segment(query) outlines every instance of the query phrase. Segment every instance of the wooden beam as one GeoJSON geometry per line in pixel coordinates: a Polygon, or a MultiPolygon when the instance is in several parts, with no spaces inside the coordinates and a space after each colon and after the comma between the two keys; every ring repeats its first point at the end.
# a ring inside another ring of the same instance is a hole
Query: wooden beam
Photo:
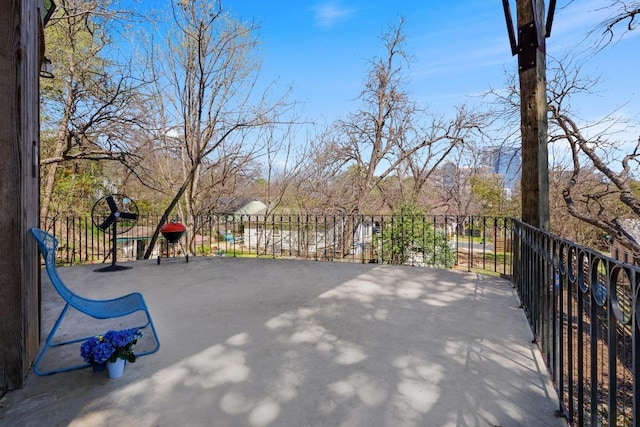
{"type": "Polygon", "coordinates": [[[0,9],[0,101],[0,393],[21,387],[37,351],[39,343],[39,264],[35,243],[28,235],[28,229],[38,225],[39,209],[38,169],[39,119],[39,65],[40,31],[39,8],[43,5],[41,0],[7,0],[0,9]]]}
{"type": "Polygon", "coordinates": [[[518,61],[520,88],[521,112],[522,162],[521,190],[522,194],[522,218],[524,222],[544,230],[549,230],[549,198],[547,116],[545,31],[544,24],[544,0],[525,0],[517,2],[518,54],[518,61]]]}

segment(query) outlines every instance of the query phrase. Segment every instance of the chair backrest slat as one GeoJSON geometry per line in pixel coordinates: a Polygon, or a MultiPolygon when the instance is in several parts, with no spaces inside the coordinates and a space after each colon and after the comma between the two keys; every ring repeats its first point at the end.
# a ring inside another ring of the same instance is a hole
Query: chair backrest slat
{"type": "Polygon", "coordinates": [[[57,271],[55,257],[58,242],[56,238],[50,234],[40,229],[32,228],[30,231],[38,243],[39,248],[45,262],[45,267],[51,282],[59,294],[66,302],[70,302],[73,297],[76,296],[64,283],[59,276],[57,271]]]}

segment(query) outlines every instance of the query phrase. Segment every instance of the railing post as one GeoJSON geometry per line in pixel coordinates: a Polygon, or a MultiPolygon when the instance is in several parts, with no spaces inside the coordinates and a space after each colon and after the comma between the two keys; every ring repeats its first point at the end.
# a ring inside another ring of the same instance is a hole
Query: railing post
{"type": "Polygon", "coordinates": [[[467,238],[468,252],[468,267],[467,271],[471,271],[473,267],[473,245],[474,223],[474,217],[470,215],[469,220],[469,230],[467,238]]]}
{"type": "Polygon", "coordinates": [[[640,321],[638,318],[640,307],[639,299],[640,285],[640,271],[633,271],[630,278],[631,286],[634,296],[633,300],[635,303],[632,307],[631,327],[632,343],[632,375],[633,379],[632,398],[632,405],[633,427],[640,427],[640,321]]]}
{"type": "MultiPolygon", "coordinates": [[[[613,309],[613,304],[609,296],[606,301],[607,321],[609,325],[614,325],[609,327],[607,336],[609,368],[607,373],[609,378],[608,397],[609,416],[608,421],[610,426],[616,425],[618,414],[617,410],[618,380],[617,370],[618,348],[618,334],[617,321],[613,309]]],[[[607,261],[605,270],[607,275],[607,292],[611,297],[613,288],[612,283],[615,285],[615,281],[610,274],[614,267],[607,261]]]]}

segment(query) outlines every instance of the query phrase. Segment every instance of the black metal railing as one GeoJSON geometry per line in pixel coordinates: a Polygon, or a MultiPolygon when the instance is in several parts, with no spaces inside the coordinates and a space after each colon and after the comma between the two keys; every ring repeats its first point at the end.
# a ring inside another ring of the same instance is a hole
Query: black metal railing
{"type": "MultiPolygon", "coordinates": [[[[362,215],[352,216],[330,215],[222,215],[196,218],[192,224],[187,224],[187,232],[179,245],[169,245],[162,238],[155,246],[151,257],[168,256],[187,251],[191,256],[208,256],[261,257],[311,259],[321,261],[402,264],[418,266],[453,267],[487,270],[506,276],[511,275],[511,221],[505,218],[438,216],[418,216],[404,217],[389,215],[362,215]]],[[[107,262],[111,256],[111,236],[97,228],[88,217],[60,217],[42,221],[43,227],[59,239],[58,262],[67,265],[107,262]]],[[[140,216],[135,227],[117,236],[117,260],[141,260],[147,249],[160,217],[140,216]]]]}
{"type": "Polygon", "coordinates": [[[538,230],[520,222],[513,221],[513,280],[536,340],[539,345],[559,396],[560,405],[558,414],[566,417],[573,426],[639,426],[638,375],[640,368],[640,347],[637,315],[639,307],[640,267],[615,260],[596,251],[538,230]]]}
{"type": "MultiPolygon", "coordinates": [[[[637,314],[640,309],[640,267],[615,260],[596,251],[531,227],[517,220],[507,218],[434,216],[406,217],[392,216],[231,215],[202,217],[187,226],[187,232],[177,249],[161,239],[152,257],[170,256],[181,251],[188,251],[191,255],[312,259],[316,261],[394,263],[427,267],[451,267],[495,273],[512,281],[559,396],[558,414],[567,418],[574,426],[640,426],[640,408],[638,376],[640,369],[640,346],[637,314]]],[[[110,236],[97,229],[87,218],[68,217],[61,220],[43,222],[43,226],[60,240],[57,261],[63,264],[96,263],[109,261],[111,247],[110,236]]],[[[118,260],[139,259],[146,249],[159,218],[140,216],[136,227],[118,236],[118,260]]]]}

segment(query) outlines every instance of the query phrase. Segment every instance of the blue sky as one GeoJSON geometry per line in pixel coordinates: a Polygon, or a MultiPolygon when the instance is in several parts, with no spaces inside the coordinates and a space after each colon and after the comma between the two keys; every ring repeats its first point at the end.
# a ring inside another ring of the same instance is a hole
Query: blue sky
{"type": "MultiPolygon", "coordinates": [[[[400,16],[404,16],[408,51],[415,58],[409,71],[409,89],[419,103],[433,112],[449,113],[455,105],[478,103],[478,95],[489,89],[503,87],[505,72],[514,70],[518,60],[511,55],[501,1],[475,0],[422,1],[340,0],[297,1],[273,0],[265,1],[225,0],[224,7],[242,20],[253,20],[260,25],[261,55],[263,62],[263,82],[278,80],[281,86],[294,85],[293,97],[305,104],[305,114],[314,118],[324,117],[328,122],[358,108],[354,100],[358,95],[367,71],[367,61],[384,53],[379,38],[384,30],[397,23],[400,16]]],[[[640,67],[639,49],[640,29],[604,50],[583,67],[584,71],[602,76],[601,95],[582,102],[581,111],[589,118],[604,114],[625,103],[624,114],[638,122],[640,118],[639,82],[636,76],[640,67]]],[[[551,36],[547,41],[548,54],[560,57],[568,50],[581,53],[591,41],[584,41],[588,31],[609,12],[601,8],[610,0],[582,0],[570,3],[559,0],[551,36]]],[[[515,14],[515,0],[510,4],[515,14]]]]}
{"type": "MultiPolygon", "coordinates": [[[[325,125],[358,109],[357,99],[366,76],[368,61],[385,53],[379,38],[386,29],[397,24],[400,16],[405,17],[406,50],[414,59],[408,71],[408,89],[419,106],[435,114],[450,118],[456,106],[463,104],[473,106],[481,103],[481,95],[490,89],[501,89],[504,85],[507,72],[515,73],[518,58],[511,56],[502,3],[498,0],[450,0],[444,1],[410,0],[223,0],[223,7],[235,17],[259,24],[260,55],[263,65],[260,81],[263,88],[276,80],[283,94],[290,85],[294,88],[289,98],[303,104],[302,117],[325,125]]],[[[637,140],[640,129],[640,80],[636,77],[640,68],[640,29],[627,34],[594,56],[585,56],[596,39],[586,35],[612,11],[605,8],[612,0],[558,0],[551,36],[547,41],[547,54],[562,59],[569,51],[580,58],[583,73],[601,79],[595,94],[574,99],[572,105],[580,115],[578,119],[594,122],[612,112],[636,125],[634,129],[625,129],[618,137],[629,145],[637,140]]],[[[138,8],[169,7],[169,0],[138,0],[138,8]]],[[[515,15],[516,0],[509,0],[515,15]]],[[[130,4],[137,0],[121,0],[130,4]]]]}
{"type": "Polygon", "coordinates": [[[487,7],[488,1],[445,2],[339,1],[300,2],[280,1],[260,2],[248,7],[246,0],[226,1],[226,7],[244,19],[254,18],[261,26],[264,79],[278,78],[282,84],[293,83],[295,96],[306,103],[308,113],[315,116],[320,113],[330,119],[354,108],[353,100],[360,92],[367,70],[367,61],[384,53],[379,37],[391,25],[396,25],[400,16],[404,16],[407,39],[407,51],[415,58],[409,70],[410,90],[421,104],[437,108],[458,103],[468,95],[487,87],[479,82],[502,81],[502,66],[510,62],[509,47],[501,7],[487,7]],[[490,78],[490,71],[498,69],[497,77],[490,78]]]}

